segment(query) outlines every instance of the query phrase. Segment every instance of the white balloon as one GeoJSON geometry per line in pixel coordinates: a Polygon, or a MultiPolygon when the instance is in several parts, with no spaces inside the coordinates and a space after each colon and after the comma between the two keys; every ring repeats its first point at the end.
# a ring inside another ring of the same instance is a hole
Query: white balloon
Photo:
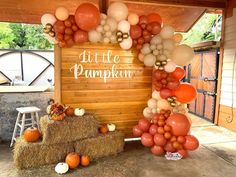
{"type": "Polygon", "coordinates": [[[49,23],[49,24],[54,25],[57,20],[55,16],[51,14],[47,13],[45,14],[41,17],[41,22],[43,26],[44,26],[49,23]]]}
{"type": "Polygon", "coordinates": [[[117,24],[116,20],[110,17],[108,17],[106,21],[106,24],[110,26],[110,30],[113,32],[113,31],[117,30],[117,24]]]}
{"type": "Polygon", "coordinates": [[[176,45],[174,44],[176,44],[174,40],[170,39],[165,39],[164,41],[163,39],[162,45],[163,43],[163,48],[167,50],[172,51],[175,47],[176,45]]]}
{"type": "Polygon", "coordinates": [[[152,98],[150,99],[149,99],[147,103],[148,105],[148,107],[153,108],[151,109],[156,108],[157,108],[157,100],[152,98]]]}
{"type": "Polygon", "coordinates": [[[150,67],[151,67],[155,64],[156,60],[156,58],[153,54],[149,54],[145,56],[144,57],[144,65],[150,67]]]}
{"type": "Polygon", "coordinates": [[[54,38],[56,37],[52,37],[48,34],[44,33],[45,38],[52,44],[58,44],[58,41],[54,38]]]}
{"type": "Polygon", "coordinates": [[[103,20],[107,19],[107,15],[103,13],[100,14],[101,19],[105,19],[103,20]]]}
{"type": "Polygon", "coordinates": [[[103,31],[103,27],[104,26],[101,25],[97,26],[96,31],[100,33],[104,32],[103,31]]]}
{"type": "Polygon", "coordinates": [[[120,43],[120,47],[125,50],[127,50],[131,48],[132,46],[132,40],[129,36],[129,38],[125,39],[120,43]]]}
{"type": "Polygon", "coordinates": [[[152,92],[152,98],[157,99],[155,100],[159,100],[162,99],[160,95],[160,92],[155,90],[155,91],[152,92]]]}
{"type": "Polygon", "coordinates": [[[128,21],[124,20],[120,21],[118,24],[118,28],[116,28],[124,33],[128,33],[130,29],[130,23],[128,21]]]}
{"type": "Polygon", "coordinates": [[[176,47],[175,48],[173,51],[171,60],[177,64],[177,65],[182,66],[188,65],[192,60],[194,57],[194,52],[192,48],[187,45],[183,44],[184,45],[180,45],[176,47]]]}
{"type": "Polygon", "coordinates": [[[176,67],[176,64],[174,62],[170,61],[164,66],[164,69],[165,71],[170,73],[171,72],[175,71],[176,67]]]}
{"type": "Polygon", "coordinates": [[[107,13],[109,17],[112,17],[118,22],[122,20],[125,20],[127,18],[128,14],[128,8],[124,3],[120,2],[115,2],[111,4],[108,8],[107,13]]]}
{"type": "Polygon", "coordinates": [[[157,108],[153,108],[152,111],[153,114],[157,113],[157,108]]]}
{"type": "Polygon", "coordinates": [[[110,38],[111,43],[117,43],[117,40],[115,35],[111,35],[110,38]]]}
{"type": "Polygon", "coordinates": [[[99,42],[101,39],[102,38],[101,33],[100,33],[95,30],[92,30],[88,32],[88,38],[90,42],[95,43],[99,42]]]}
{"type": "Polygon", "coordinates": [[[138,59],[142,62],[144,62],[144,55],[141,53],[138,54],[138,59]]]}
{"type": "Polygon", "coordinates": [[[149,43],[145,43],[142,47],[141,52],[142,54],[146,55],[150,53],[151,53],[150,44],[149,43]]]}
{"type": "Polygon", "coordinates": [[[143,114],[145,118],[151,118],[153,114],[152,111],[152,109],[148,107],[146,107],[145,109],[144,107],[143,114]]]}
{"type": "Polygon", "coordinates": [[[160,35],[155,35],[151,40],[150,42],[151,44],[155,44],[156,45],[161,43],[162,41],[162,37],[161,39],[160,35]]]}
{"type": "Polygon", "coordinates": [[[139,20],[139,16],[138,15],[134,13],[130,13],[128,16],[128,20],[131,25],[135,25],[138,24],[139,20]]]}
{"type": "Polygon", "coordinates": [[[174,34],[174,30],[175,31],[173,27],[171,26],[165,25],[167,26],[165,26],[161,29],[160,36],[164,39],[172,38],[174,34]]]}

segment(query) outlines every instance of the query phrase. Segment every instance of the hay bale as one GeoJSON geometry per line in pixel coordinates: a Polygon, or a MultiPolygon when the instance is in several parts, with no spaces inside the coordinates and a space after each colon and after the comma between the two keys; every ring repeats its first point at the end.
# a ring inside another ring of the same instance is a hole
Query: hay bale
{"type": "Polygon", "coordinates": [[[74,152],[74,147],[73,143],[66,143],[49,145],[45,145],[41,142],[30,143],[26,142],[23,138],[18,138],[14,147],[13,154],[13,156],[14,162],[17,168],[21,169],[25,169],[34,167],[38,167],[44,165],[57,163],[65,160],[66,155],[70,152],[74,152]]]}
{"type": "Polygon", "coordinates": [[[111,155],[115,155],[123,151],[124,145],[124,134],[118,131],[114,131],[116,132],[111,132],[107,134],[103,135],[104,134],[100,134],[96,137],[85,139],[80,141],[76,141],[74,144],[75,152],[76,152],[82,155],[89,155],[92,161],[98,158],[107,156],[111,155]]]}
{"type": "Polygon", "coordinates": [[[97,136],[98,132],[99,123],[98,122],[92,114],[85,114],[84,116],[78,117],[66,117],[64,120],[60,121],[56,121],[52,120],[47,116],[45,116],[40,119],[40,123],[41,129],[43,136],[43,143],[48,144],[63,143],[70,142],[78,140],[92,137],[97,136]]]}

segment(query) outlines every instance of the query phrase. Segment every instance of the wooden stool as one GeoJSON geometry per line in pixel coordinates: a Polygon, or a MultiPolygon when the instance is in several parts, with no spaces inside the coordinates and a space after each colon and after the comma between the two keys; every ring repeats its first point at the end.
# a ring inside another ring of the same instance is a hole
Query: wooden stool
{"type": "Polygon", "coordinates": [[[37,125],[37,126],[40,130],[39,123],[39,117],[38,113],[40,110],[39,108],[35,107],[19,107],[21,108],[16,108],[17,112],[18,110],[18,115],[17,117],[11,142],[10,146],[11,148],[13,144],[16,139],[17,128],[20,127],[20,132],[19,136],[21,136],[22,135],[25,128],[25,127],[29,127],[37,125]],[[26,118],[26,114],[31,114],[31,116],[30,118],[26,118]],[[25,122],[28,121],[28,123],[25,122]]]}

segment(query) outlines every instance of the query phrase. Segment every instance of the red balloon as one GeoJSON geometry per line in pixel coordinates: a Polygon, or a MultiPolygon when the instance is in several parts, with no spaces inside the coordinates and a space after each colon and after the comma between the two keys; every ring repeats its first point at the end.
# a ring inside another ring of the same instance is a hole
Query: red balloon
{"type": "Polygon", "coordinates": [[[167,152],[172,152],[172,153],[176,151],[177,150],[173,147],[171,142],[166,142],[168,143],[164,146],[164,150],[167,152]]]}
{"type": "Polygon", "coordinates": [[[81,43],[89,41],[88,40],[88,33],[87,32],[82,30],[79,30],[75,32],[74,35],[74,39],[75,43],[81,43]]]}
{"type": "Polygon", "coordinates": [[[142,48],[142,44],[137,44],[136,47],[137,50],[140,50],[142,48]]]}
{"type": "Polygon", "coordinates": [[[161,88],[160,93],[161,98],[166,99],[172,96],[173,95],[171,90],[167,88],[163,89],[162,90],[161,88]]]}
{"type": "Polygon", "coordinates": [[[141,137],[141,143],[146,147],[150,147],[154,145],[153,136],[151,134],[147,133],[143,133],[141,137]]]}
{"type": "Polygon", "coordinates": [[[72,38],[70,38],[70,39],[66,41],[66,47],[72,47],[74,44],[74,42],[72,38]]]}
{"type": "Polygon", "coordinates": [[[160,70],[155,70],[154,74],[153,75],[156,80],[159,81],[162,79],[162,71],[160,70]]]}
{"type": "Polygon", "coordinates": [[[176,151],[181,155],[183,159],[188,157],[188,151],[183,149],[176,151]]]}
{"type": "Polygon", "coordinates": [[[171,131],[173,135],[178,136],[183,136],[187,135],[190,129],[191,124],[190,124],[189,120],[184,114],[176,113],[171,115],[170,115],[166,122],[167,125],[171,126],[172,130],[173,131],[171,131]]]}
{"type": "Polygon", "coordinates": [[[130,35],[132,39],[137,39],[142,36],[142,28],[138,25],[131,25],[130,31],[130,35]]]}
{"type": "Polygon", "coordinates": [[[151,34],[148,35],[144,36],[143,36],[145,43],[149,43],[150,42],[152,38],[151,34]]]}
{"type": "Polygon", "coordinates": [[[179,67],[176,67],[175,72],[174,70],[171,74],[174,78],[178,80],[182,80],[185,76],[185,70],[179,67]]]}
{"type": "Polygon", "coordinates": [[[151,125],[149,129],[149,133],[152,135],[154,135],[158,132],[157,131],[158,126],[153,124],[154,125],[151,125]]]}
{"type": "Polygon", "coordinates": [[[100,13],[97,7],[94,5],[90,3],[84,3],[80,5],[79,6],[75,13],[75,20],[78,27],[85,31],[89,31],[95,28],[99,25],[100,21],[100,13]]]}
{"type": "Polygon", "coordinates": [[[147,24],[148,23],[148,19],[147,16],[143,15],[139,17],[139,24],[147,24]]]}
{"type": "Polygon", "coordinates": [[[138,42],[137,40],[138,44],[143,44],[145,41],[143,37],[138,38],[138,42]]]}
{"type": "Polygon", "coordinates": [[[143,132],[138,125],[135,125],[133,128],[133,135],[136,137],[140,137],[143,133],[143,132]]]}
{"type": "Polygon", "coordinates": [[[157,22],[152,22],[151,24],[150,22],[151,29],[151,33],[154,35],[159,34],[161,30],[161,25],[157,22]]]}
{"type": "Polygon", "coordinates": [[[149,129],[151,124],[149,120],[145,118],[143,118],[139,120],[138,125],[142,131],[147,132],[148,132],[149,129]]]}
{"type": "Polygon", "coordinates": [[[56,33],[56,40],[61,41],[64,39],[63,34],[59,33],[56,33]]]}
{"type": "Polygon", "coordinates": [[[187,135],[186,137],[185,135],[186,140],[184,144],[183,143],[184,149],[192,151],[197,149],[199,146],[199,142],[197,138],[191,135],[187,135]]]}
{"type": "Polygon", "coordinates": [[[164,150],[163,147],[155,145],[151,148],[151,152],[155,155],[160,155],[164,154],[164,150]]]}
{"type": "Polygon", "coordinates": [[[180,82],[176,80],[172,81],[171,81],[167,83],[167,88],[169,88],[171,90],[175,90],[179,88],[180,84],[180,82]]]}
{"type": "Polygon", "coordinates": [[[197,93],[196,90],[191,84],[187,83],[183,83],[177,88],[179,89],[174,90],[173,93],[176,97],[179,102],[184,103],[188,103],[192,101],[196,98],[197,93]]]}
{"type": "Polygon", "coordinates": [[[75,16],[73,15],[69,15],[68,20],[71,20],[69,21],[73,24],[75,24],[75,16]]]}
{"type": "Polygon", "coordinates": [[[65,26],[63,21],[57,20],[53,26],[54,31],[57,33],[59,33],[64,34],[65,30],[65,26]]]}
{"type": "Polygon", "coordinates": [[[152,13],[148,15],[147,18],[148,19],[148,23],[157,22],[160,24],[162,24],[162,19],[160,15],[156,13],[152,13]]]}
{"type": "Polygon", "coordinates": [[[167,142],[167,141],[163,135],[157,133],[157,134],[154,135],[154,141],[156,145],[160,146],[164,146],[167,142]]]}

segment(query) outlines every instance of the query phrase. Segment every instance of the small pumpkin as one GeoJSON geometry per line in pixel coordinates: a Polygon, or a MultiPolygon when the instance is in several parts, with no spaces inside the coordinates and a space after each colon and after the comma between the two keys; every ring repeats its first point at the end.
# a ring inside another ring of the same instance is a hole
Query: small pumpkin
{"type": "Polygon", "coordinates": [[[76,152],[72,152],[70,153],[66,156],[65,162],[69,165],[69,166],[72,170],[73,169],[77,167],[78,167],[78,166],[80,163],[80,158],[79,154],[75,153],[76,152]]]}
{"type": "Polygon", "coordinates": [[[29,142],[34,142],[38,141],[41,135],[38,129],[34,127],[30,127],[28,128],[24,131],[24,132],[23,136],[26,141],[29,142]]]}
{"type": "Polygon", "coordinates": [[[85,109],[81,108],[77,108],[74,110],[74,114],[77,116],[83,116],[85,113],[85,109]]]}
{"type": "Polygon", "coordinates": [[[110,132],[115,131],[116,127],[116,125],[111,123],[109,124],[107,124],[108,129],[110,132]]]}
{"type": "Polygon", "coordinates": [[[109,133],[108,132],[109,130],[107,124],[102,125],[99,129],[99,132],[103,134],[109,133]]]}
{"type": "Polygon", "coordinates": [[[64,119],[65,117],[65,113],[63,113],[59,115],[54,114],[51,116],[52,120],[59,121],[64,119]]]}
{"type": "Polygon", "coordinates": [[[85,155],[84,155],[82,156],[81,157],[81,165],[84,166],[88,166],[90,164],[90,160],[89,156],[85,155]]]}
{"type": "Polygon", "coordinates": [[[65,112],[66,116],[72,117],[73,115],[74,117],[74,108],[70,107],[69,107],[67,108],[66,108],[65,112]]]}
{"type": "Polygon", "coordinates": [[[67,163],[62,162],[58,163],[55,167],[55,171],[59,174],[65,174],[69,169],[69,167],[67,163]]]}

